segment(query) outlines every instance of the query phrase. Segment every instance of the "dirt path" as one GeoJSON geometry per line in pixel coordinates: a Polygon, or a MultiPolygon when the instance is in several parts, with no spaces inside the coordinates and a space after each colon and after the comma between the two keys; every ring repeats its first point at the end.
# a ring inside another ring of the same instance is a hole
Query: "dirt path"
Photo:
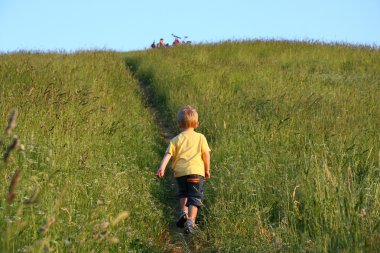
{"type": "MultiPolygon", "coordinates": [[[[200,252],[200,246],[195,241],[193,236],[184,234],[183,229],[177,228],[175,222],[176,218],[179,213],[179,204],[176,197],[176,182],[169,168],[166,173],[165,179],[163,185],[170,189],[170,196],[166,196],[167,198],[163,203],[169,207],[166,210],[170,213],[167,213],[170,221],[168,225],[168,230],[165,239],[167,242],[166,252],[180,253],[191,252],[200,252]]],[[[135,76],[135,77],[139,82],[145,104],[153,116],[155,121],[158,125],[163,142],[164,143],[168,144],[172,138],[176,135],[176,130],[173,126],[168,118],[170,111],[162,105],[158,106],[157,98],[153,91],[150,83],[135,76]]],[[[127,62],[127,66],[134,75],[138,67],[127,62]]]]}

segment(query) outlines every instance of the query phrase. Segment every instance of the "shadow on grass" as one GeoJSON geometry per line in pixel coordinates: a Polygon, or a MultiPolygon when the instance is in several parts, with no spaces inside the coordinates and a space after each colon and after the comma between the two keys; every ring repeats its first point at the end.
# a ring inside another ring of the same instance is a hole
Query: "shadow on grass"
{"type": "MultiPolygon", "coordinates": [[[[145,105],[150,109],[160,129],[173,132],[177,132],[176,123],[172,116],[174,113],[168,105],[166,95],[155,87],[153,84],[154,78],[153,70],[149,68],[145,70],[140,70],[141,59],[137,57],[128,57],[125,61],[126,66],[133,74],[135,79],[139,81],[140,87],[143,93],[145,105]]],[[[171,137],[164,136],[166,139],[171,137]]]]}

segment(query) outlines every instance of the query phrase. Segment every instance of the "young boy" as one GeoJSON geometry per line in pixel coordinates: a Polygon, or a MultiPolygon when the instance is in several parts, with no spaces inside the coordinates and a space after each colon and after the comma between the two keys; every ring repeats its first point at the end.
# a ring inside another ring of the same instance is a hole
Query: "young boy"
{"type": "Polygon", "coordinates": [[[172,167],[174,172],[174,176],[177,180],[179,192],[178,196],[180,202],[181,212],[176,224],[179,227],[184,227],[186,233],[195,233],[195,222],[199,208],[203,205],[202,203],[204,187],[204,179],[210,179],[210,149],[204,135],[193,131],[199,126],[197,110],[188,105],[181,109],[177,114],[177,122],[180,127],[182,132],[171,140],[157,172],[156,176],[160,178],[164,176],[165,170],[169,161],[173,156],[172,167]]]}

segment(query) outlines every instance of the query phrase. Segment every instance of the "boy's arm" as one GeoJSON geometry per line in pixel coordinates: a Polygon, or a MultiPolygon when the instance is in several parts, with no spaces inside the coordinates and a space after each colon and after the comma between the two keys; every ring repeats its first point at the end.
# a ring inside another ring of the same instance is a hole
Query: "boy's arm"
{"type": "Polygon", "coordinates": [[[210,152],[208,151],[202,153],[202,159],[204,163],[205,177],[207,179],[209,179],[211,177],[210,170],[210,152]]]}
{"type": "Polygon", "coordinates": [[[162,178],[164,175],[166,167],[168,163],[172,156],[171,154],[167,153],[166,153],[163,158],[161,162],[160,166],[155,175],[160,178],[162,178]]]}

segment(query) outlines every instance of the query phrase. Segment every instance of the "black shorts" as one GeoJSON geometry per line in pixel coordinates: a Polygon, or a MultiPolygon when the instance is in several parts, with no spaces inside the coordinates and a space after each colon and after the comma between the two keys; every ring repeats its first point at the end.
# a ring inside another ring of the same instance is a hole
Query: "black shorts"
{"type": "Polygon", "coordinates": [[[187,201],[186,206],[190,206],[191,205],[199,207],[203,206],[202,199],[203,201],[204,195],[204,177],[199,175],[189,175],[185,176],[176,178],[178,186],[178,198],[187,198],[187,201]]]}

